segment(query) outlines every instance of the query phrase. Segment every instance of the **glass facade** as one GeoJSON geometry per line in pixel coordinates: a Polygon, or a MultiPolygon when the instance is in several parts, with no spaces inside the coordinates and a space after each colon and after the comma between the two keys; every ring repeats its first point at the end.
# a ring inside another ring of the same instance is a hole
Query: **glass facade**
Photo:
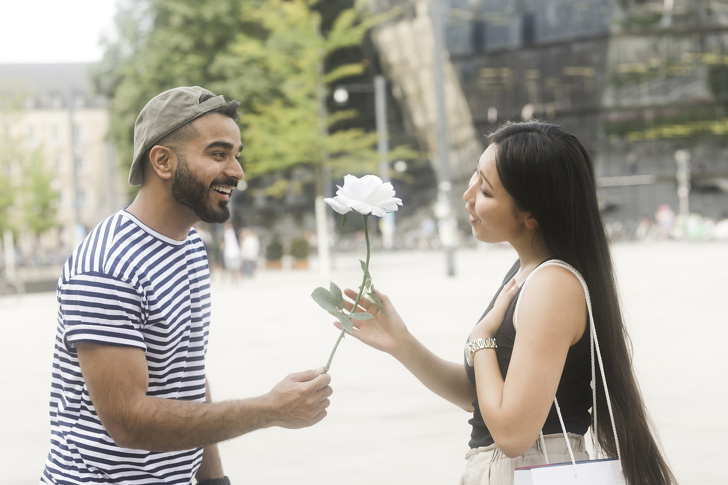
{"type": "MultiPolygon", "coordinates": [[[[644,218],[652,220],[659,205],[668,204],[674,212],[695,213],[714,220],[728,217],[728,119],[728,0],[502,0],[444,0],[446,47],[479,132],[488,133],[507,120],[536,118],[560,124],[576,134],[594,157],[605,217],[625,237],[631,237],[644,218]],[[678,196],[678,161],[681,156],[687,158],[689,197],[678,196]]],[[[382,3],[417,6],[418,0],[391,1],[382,3]]]]}

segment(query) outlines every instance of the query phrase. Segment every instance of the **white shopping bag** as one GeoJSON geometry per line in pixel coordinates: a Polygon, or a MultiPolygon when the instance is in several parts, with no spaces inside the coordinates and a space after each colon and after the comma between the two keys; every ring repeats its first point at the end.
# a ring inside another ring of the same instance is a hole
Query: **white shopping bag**
{"type": "Polygon", "coordinates": [[[600,485],[622,485],[626,483],[623,475],[620,461],[616,459],[603,459],[577,462],[574,464],[570,462],[555,464],[516,468],[514,475],[514,485],[575,485],[579,484],[600,485]]]}

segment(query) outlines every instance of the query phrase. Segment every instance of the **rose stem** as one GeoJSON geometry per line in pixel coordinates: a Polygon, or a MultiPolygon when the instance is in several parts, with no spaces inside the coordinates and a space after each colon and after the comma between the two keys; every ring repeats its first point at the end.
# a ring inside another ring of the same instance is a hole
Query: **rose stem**
{"type": "MultiPolygon", "coordinates": [[[[364,226],[366,246],[366,258],[363,279],[358,295],[354,303],[353,308],[351,313],[354,313],[358,307],[358,303],[363,295],[364,289],[369,271],[370,253],[370,241],[368,231],[368,215],[364,215],[364,226]]],[[[325,373],[328,372],[335,353],[347,330],[343,329],[339,335],[325,367],[325,373]]]]}

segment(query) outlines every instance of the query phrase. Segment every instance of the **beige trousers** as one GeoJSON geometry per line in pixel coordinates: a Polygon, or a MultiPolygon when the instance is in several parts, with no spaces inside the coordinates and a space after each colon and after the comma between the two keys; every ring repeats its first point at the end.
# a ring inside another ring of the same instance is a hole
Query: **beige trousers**
{"type": "MultiPolygon", "coordinates": [[[[540,439],[524,454],[515,458],[508,458],[495,444],[485,447],[469,450],[465,457],[467,461],[465,471],[459,485],[512,485],[514,480],[514,468],[546,464],[540,439]]],[[[543,436],[550,463],[559,463],[571,461],[565,439],[563,434],[552,434],[543,436]]],[[[576,461],[589,460],[585,447],[584,436],[569,433],[570,444],[576,461]]]]}

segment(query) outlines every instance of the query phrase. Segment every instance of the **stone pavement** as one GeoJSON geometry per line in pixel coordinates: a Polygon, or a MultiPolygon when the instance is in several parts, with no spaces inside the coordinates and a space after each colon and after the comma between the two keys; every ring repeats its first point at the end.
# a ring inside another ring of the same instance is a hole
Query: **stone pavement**
{"type": "MultiPolygon", "coordinates": [[[[721,439],[728,435],[728,358],[724,347],[728,336],[728,243],[651,242],[617,244],[614,249],[617,275],[634,349],[634,362],[646,401],[667,454],[681,485],[728,484],[728,471],[722,462],[721,439]]],[[[467,414],[428,392],[394,360],[349,338],[342,342],[330,370],[334,392],[328,417],[315,427],[303,430],[265,429],[221,444],[225,470],[235,484],[302,484],[330,485],[399,484],[438,485],[457,483],[463,468],[468,436],[467,414]]],[[[323,365],[337,336],[329,317],[308,296],[316,286],[327,286],[313,263],[310,271],[259,271],[254,279],[234,284],[218,273],[213,280],[213,324],[210,337],[208,372],[215,400],[263,394],[288,373],[323,365]]],[[[455,361],[462,360],[462,343],[516,256],[511,249],[481,245],[478,249],[460,249],[456,255],[456,277],[446,278],[444,254],[437,252],[374,252],[371,270],[376,286],[390,296],[412,331],[437,354],[455,361]]],[[[55,294],[43,293],[0,299],[0,323],[6,343],[0,357],[0,388],[8,394],[0,406],[0,456],[4,465],[0,483],[16,485],[36,484],[48,447],[47,401],[55,324],[55,294]]],[[[356,287],[360,283],[359,254],[338,254],[332,279],[341,286],[356,287]]]]}

